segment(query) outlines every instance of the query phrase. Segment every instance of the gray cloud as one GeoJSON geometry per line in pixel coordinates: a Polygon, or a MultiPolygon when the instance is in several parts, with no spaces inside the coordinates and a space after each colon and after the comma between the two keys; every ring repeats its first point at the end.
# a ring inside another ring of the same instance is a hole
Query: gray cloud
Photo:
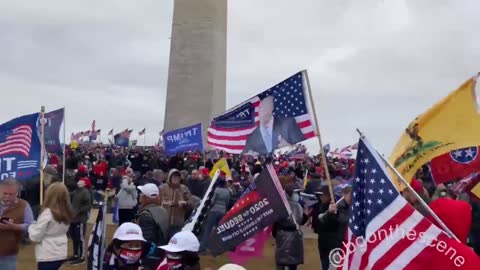
{"type": "MultiPolygon", "coordinates": [[[[478,70],[480,36],[476,34],[480,19],[477,14],[480,3],[474,0],[435,0],[413,1],[374,0],[358,1],[303,0],[294,2],[287,0],[244,0],[229,2],[227,94],[227,107],[232,106],[300,70],[308,68],[323,140],[337,146],[353,143],[356,139],[355,127],[364,130],[381,150],[388,153],[409,121],[459,85],[478,70]]],[[[139,130],[146,126],[149,144],[154,141],[163,124],[173,1],[68,1],[52,0],[37,2],[22,0],[0,2],[0,76],[3,112],[0,121],[37,110],[43,103],[48,108],[67,107],[67,133],[88,129],[91,121],[96,118],[97,125],[106,131],[113,127],[118,130],[128,127],[139,130]]],[[[314,149],[318,149],[314,141],[308,143],[314,149]]]]}

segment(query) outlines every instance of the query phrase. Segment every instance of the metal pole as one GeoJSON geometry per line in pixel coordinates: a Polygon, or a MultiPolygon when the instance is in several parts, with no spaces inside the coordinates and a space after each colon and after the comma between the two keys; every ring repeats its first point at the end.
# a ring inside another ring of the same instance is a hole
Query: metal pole
{"type": "Polygon", "coordinates": [[[329,191],[331,199],[331,203],[335,203],[335,200],[329,172],[328,167],[327,160],[323,146],[321,138],[321,134],[319,129],[318,124],[317,116],[314,102],[313,101],[313,96],[311,92],[311,88],[307,71],[306,70],[302,71],[304,75],[307,86],[308,94],[309,94],[309,98],[312,109],[312,113],[314,117],[316,132],[320,147],[320,151],[323,161],[323,166],[325,171],[325,175],[327,179],[327,182],[329,187],[329,191]]]}
{"type": "Polygon", "coordinates": [[[43,164],[45,156],[44,132],[45,120],[44,115],[45,117],[45,106],[41,106],[40,119],[40,123],[41,127],[40,131],[41,131],[40,141],[41,145],[40,166],[40,205],[43,205],[43,200],[44,190],[43,192],[44,186],[43,188],[44,182],[44,177],[43,168],[44,170],[43,164]]]}
{"type": "Polygon", "coordinates": [[[63,152],[63,156],[62,173],[62,182],[65,183],[65,177],[66,167],[65,169],[66,163],[66,107],[64,107],[63,112],[64,113],[63,118],[63,131],[64,135],[63,152]]]}
{"type": "MultiPolygon", "coordinates": [[[[384,162],[396,175],[406,187],[416,198],[420,203],[439,224],[447,233],[450,237],[460,242],[460,241],[451,231],[444,223],[436,214],[426,203],[420,196],[410,185],[398,171],[395,167],[391,165],[389,161],[374,147],[372,146],[377,153],[384,162]]],[[[357,130],[363,140],[365,137],[362,132],[358,129],[357,130]]]]}

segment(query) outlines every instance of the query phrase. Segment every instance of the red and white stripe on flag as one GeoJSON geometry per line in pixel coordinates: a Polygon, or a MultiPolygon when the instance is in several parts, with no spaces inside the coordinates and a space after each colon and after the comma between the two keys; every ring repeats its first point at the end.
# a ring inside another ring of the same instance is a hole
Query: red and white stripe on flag
{"type": "MultiPolygon", "coordinates": [[[[304,72],[299,73],[281,83],[262,93],[244,102],[225,113],[224,115],[228,114],[240,107],[249,103],[254,107],[254,125],[240,128],[232,128],[218,127],[211,125],[208,129],[207,137],[209,145],[217,149],[225,151],[234,154],[240,154],[246,146],[247,138],[255,129],[259,124],[259,108],[261,99],[260,95],[271,95],[271,91],[278,88],[279,93],[285,95],[286,88],[291,89],[296,92],[287,93],[292,95],[287,97],[298,100],[294,102],[306,102],[301,106],[306,106],[306,110],[304,114],[299,114],[293,117],[304,136],[305,140],[315,137],[315,126],[307,105],[307,83],[304,82],[305,78],[304,72]],[[287,83],[291,83],[295,76],[300,76],[298,83],[291,86],[287,83]],[[302,91],[302,95],[297,94],[302,91]],[[303,97],[304,101],[297,101],[302,99],[303,97]]],[[[288,103],[292,105],[291,110],[287,103],[281,105],[285,110],[292,111],[298,108],[296,103],[287,100],[288,103]]],[[[286,95],[282,97],[286,99],[286,95]]],[[[276,104],[274,108],[278,108],[276,104]]]]}
{"type": "Polygon", "coordinates": [[[366,242],[361,238],[357,238],[349,228],[347,234],[347,243],[344,243],[345,251],[347,255],[342,265],[343,269],[357,270],[364,269],[406,269],[419,254],[423,252],[439,252],[429,245],[436,239],[448,237],[443,231],[438,228],[418,212],[402,197],[398,196],[392,203],[383,210],[381,214],[374,218],[367,227],[366,242]]]}

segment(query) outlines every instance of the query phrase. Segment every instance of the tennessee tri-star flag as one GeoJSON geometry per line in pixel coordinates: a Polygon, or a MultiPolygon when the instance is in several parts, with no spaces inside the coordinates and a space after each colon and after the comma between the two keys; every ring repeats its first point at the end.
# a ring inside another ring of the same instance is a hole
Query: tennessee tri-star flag
{"type": "Polygon", "coordinates": [[[28,179],[39,174],[40,166],[41,146],[38,133],[39,112],[34,114],[27,115],[14,119],[4,124],[0,125],[0,180],[9,177],[15,178],[20,180],[24,179],[28,179]]]}
{"type": "Polygon", "coordinates": [[[355,176],[353,183],[351,210],[344,249],[337,258],[343,258],[343,261],[333,259],[333,264],[344,269],[402,269],[413,270],[428,269],[436,261],[442,261],[442,269],[475,269],[470,267],[460,268],[474,262],[466,262],[468,247],[450,238],[446,234],[413,208],[396,189],[387,172],[384,162],[372,146],[364,139],[360,139],[357,155],[355,176]]]}
{"type": "Polygon", "coordinates": [[[479,150],[477,146],[473,147],[469,147],[455,150],[434,158],[432,160],[430,163],[431,172],[433,180],[437,185],[446,182],[463,178],[469,175],[480,171],[480,156],[479,150]]]}
{"type": "Polygon", "coordinates": [[[217,117],[212,121],[207,133],[209,145],[217,149],[236,154],[242,153],[267,154],[272,152],[276,149],[291,145],[310,138],[315,137],[315,125],[310,113],[308,98],[308,91],[306,79],[306,70],[296,74],[265,91],[233,108],[222,115],[217,117]]]}

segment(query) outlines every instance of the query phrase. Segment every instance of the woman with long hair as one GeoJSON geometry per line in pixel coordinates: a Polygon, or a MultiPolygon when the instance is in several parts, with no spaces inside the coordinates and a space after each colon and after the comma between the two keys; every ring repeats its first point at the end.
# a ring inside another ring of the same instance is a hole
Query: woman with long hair
{"type": "Polygon", "coordinates": [[[62,183],[58,182],[50,185],[46,191],[43,207],[36,223],[30,225],[28,231],[30,240],[35,242],[35,252],[38,270],[58,270],[67,257],[68,243],[67,233],[73,216],[73,211],[71,206],[69,193],[66,186],[62,183]]]}

